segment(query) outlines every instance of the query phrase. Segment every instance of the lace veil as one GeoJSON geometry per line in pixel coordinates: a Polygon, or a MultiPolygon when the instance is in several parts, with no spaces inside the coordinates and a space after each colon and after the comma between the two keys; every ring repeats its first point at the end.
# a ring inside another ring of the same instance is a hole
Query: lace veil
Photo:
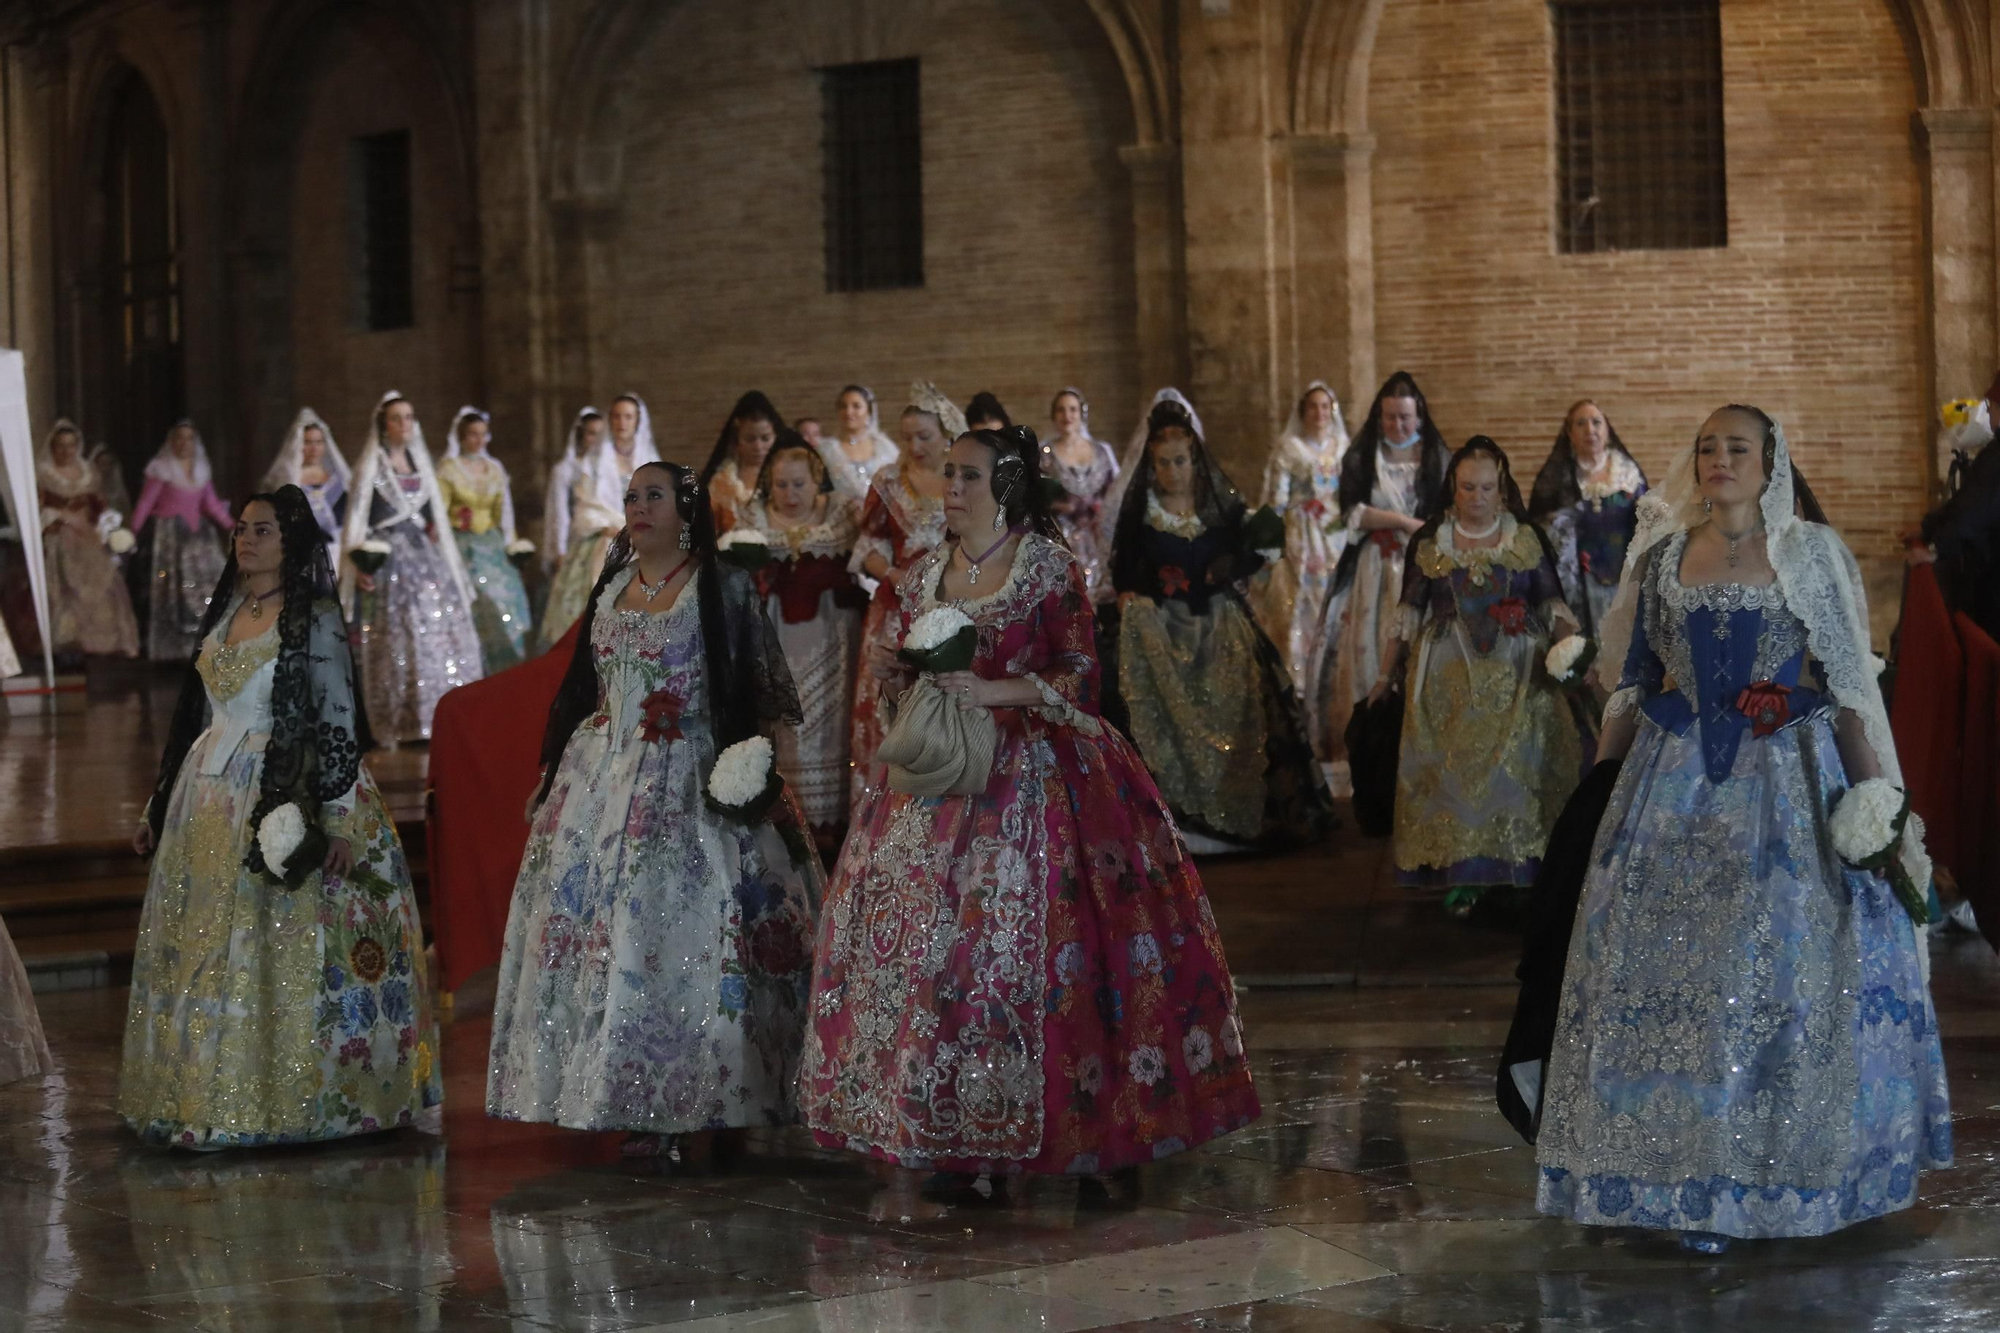
{"type": "Polygon", "coordinates": [[[1108,542],[1114,534],[1119,514],[1137,466],[1144,456],[1152,409],[1165,401],[1177,402],[1186,410],[1195,436],[1205,444],[1206,434],[1198,412],[1182,392],[1169,385],[1158,390],[1140,417],[1118,461],[1118,473],[1107,492],[1103,509],[1106,525],[1104,539],[1108,542]]]}
{"type": "MultiPolygon", "coordinates": [[[[447,521],[435,473],[420,422],[412,421],[412,434],[406,450],[422,482],[421,496],[412,501],[392,479],[386,488],[376,485],[388,470],[386,450],[381,440],[379,422],[386,405],[407,398],[397,390],[384,393],[371,413],[369,434],[355,473],[342,540],[343,556],[371,536],[373,502],[378,494],[399,513],[406,513],[421,524],[423,504],[431,505],[432,524],[439,529],[438,549],[464,605],[469,609],[473,601],[470,579],[456,544],[446,529],[447,521]]],[[[343,559],[338,573],[341,605],[347,614],[353,615],[356,570],[351,561],[343,559]]]]}
{"type": "Polygon", "coordinates": [[[144,476],[198,491],[210,484],[212,473],[204,442],[190,420],[183,418],[170,427],[153,459],[144,468],[144,476]],[[173,432],[185,425],[195,434],[192,460],[186,465],[174,454],[171,443],[173,432]]]}
{"type": "Polygon", "coordinates": [[[278,453],[260,483],[260,490],[271,492],[286,484],[297,484],[302,463],[303,433],[309,427],[318,427],[322,433],[324,444],[322,466],[329,476],[337,476],[345,487],[351,489],[353,472],[336,443],[332,429],[314,409],[305,406],[296,416],[278,453]]]}

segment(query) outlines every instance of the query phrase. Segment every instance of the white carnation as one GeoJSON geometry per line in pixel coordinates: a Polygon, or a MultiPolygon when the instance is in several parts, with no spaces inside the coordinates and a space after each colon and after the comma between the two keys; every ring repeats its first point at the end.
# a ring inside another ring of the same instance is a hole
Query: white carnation
{"type": "Polygon", "coordinates": [[[96,530],[101,540],[108,540],[113,532],[119,529],[123,524],[123,515],[114,510],[107,509],[100,514],[96,522],[96,530]]]}
{"type": "Polygon", "coordinates": [[[708,785],[709,796],[719,804],[732,807],[746,806],[757,800],[769,786],[774,754],[771,740],[764,736],[754,736],[725,748],[712,770],[708,785]]]}
{"type": "Polygon", "coordinates": [[[518,538],[506,544],[505,552],[508,556],[530,554],[536,551],[536,545],[530,540],[518,538]]]}
{"type": "Polygon", "coordinates": [[[1870,653],[1870,662],[1872,674],[1879,678],[1886,670],[1888,664],[1885,658],[1879,654],[1870,653]]]}
{"type": "Polygon", "coordinates": [[[965,629],[972,627],[973,623],[969,616],[955,607],[940,606],[917,618],[906,635],[903,646],[913,652],[927,652],[944,645],[965,629]]]}
{"type": "Polygon", "coordinates": [[[1580,635],[1571,634],[1552,646],[1548,651],[1545,662],[1549,674],[1559,679],[1568,676],[1588,645],[1588,640],[1580,635]]]}
{"type": "Polygon", "coordinates": [[[110,532],[106,540],[107,547],[113,554],[122,555],[131,553],[136,548],[136,540],[129,528],[119,527],[110,532]]]}
{"type": "Polygon", "coordinates": [[[286,864],[305,840],[306,830],[303,814],[296,804],[288,802],[277,807],[264,816],[257,831],[257,841],[266,866],[275,874],[282,874],[286,864]]]}
{"type": "Polygon", "coordinates": [[[1896,837],[1896,820],[1904,810],[1904,791],[1885,778],[1867,779],[1851,788],[1839,798],[1830,818],[1830,830],[1836,853],[1849,865],[1859,865],[1880,855],[1896,837]]]}
{"type": "Polygon", "coordinates": [[[368,539],[359,543],[356,549],[384,556],[389,556],[393,552],[388,542],[380,539],[368,539]]]}
{"type": "Polygon", "coordinates": [[[1282,548],[1272,547],[1274,548],[1257,548],[1256,553],[1268,563],[1275,563],[1283,557],[1284,553],[1282,548]]]}
{"type": "Polygon", "coordinates": [[[740,546],[764,546],[768,544],[762,532],[754,529],[741,528],[730,531],[717,539],[717,550],[728,550],[740,546]]]}

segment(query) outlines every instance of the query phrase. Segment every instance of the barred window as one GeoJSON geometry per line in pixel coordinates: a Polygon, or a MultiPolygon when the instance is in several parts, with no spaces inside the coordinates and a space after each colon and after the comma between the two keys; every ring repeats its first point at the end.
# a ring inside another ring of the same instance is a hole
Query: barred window
{"type": "Polygon", "coordinates": [[[358,323],[370,331],[406,329],[414,324],[411,168],[409,130],[398,130],[357,137],[353,142],[350,164],[351,235],[358,323]]]}
{"type": "Polygon", "coordinates": [[[924,274],[919,68],[916,58],[845,65],[822,70],[824,137],[824,214],[826,289],[832,293],[923,286],[924,274]]]}
{"type": "Polygon", "coordinates": [[[1555,42],[1558,249],[1563,253],[1719,247],[1728,243],[1719,0],[1550,0],[1555,42]]]}

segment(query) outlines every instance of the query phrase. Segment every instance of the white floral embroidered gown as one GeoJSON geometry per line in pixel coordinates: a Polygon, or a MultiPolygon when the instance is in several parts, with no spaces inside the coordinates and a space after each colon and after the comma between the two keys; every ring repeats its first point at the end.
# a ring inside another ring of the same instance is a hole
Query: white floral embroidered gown
{"type": "MultiPolygon", "coordinates": [[[[585,1129],[665,1133],[788,1122],[796,1116],[794,1092],[811,974],[813,914],[823,882],[818,860],[803,835],[791,847],[773,822],[747,826],[707,807],[703,789],[717,755],[707,719],[708,693],[696,580],[689,579],[670,611],[617,610],[616,599],[636,573],[630,566],[607,583],[589,630],[599,684],[598,710],[574,731],[534,822],[509,913],[491,1040],[487,1108],[492,1116],[585,1129]],[[679,699],[678,715],[648,724],[647,703],[670,697],[679,699]]],[[[733,600],[737,614],[759,615],[747,576],[733,600]]],[[[794,804],[784,817],[803,830],[794,804]]]]}

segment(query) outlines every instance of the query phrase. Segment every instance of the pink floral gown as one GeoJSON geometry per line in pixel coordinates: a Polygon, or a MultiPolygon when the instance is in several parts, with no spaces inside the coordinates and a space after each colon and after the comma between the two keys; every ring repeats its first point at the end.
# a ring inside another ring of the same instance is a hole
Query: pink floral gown
{"type": "MultiPolygon", "coordinates": [[[[980,797],[920,798],[883,790],[865,800],[819,920],[813,993],[801,1077],[801,1112],[820,1141],[905,1164],[960,1171],[1099,1173],[1167,1156],[1249,1124],[1258,1114],[1230,975],[1201,881],[1154,784],[1129,741],[1097,718],[1098,667],[1084,571],[1060,544],[1034,535],[1023,540],[1004,583],[990,596],[956,603],[979,627],[978,674],[1034,680],[1045,701],[1036,707],[995,710],[1000,733],[991,782],[980,797]]],[[[933,607],[948,548],[939,548],[912,568],[899,600],[900,626],[933,607]]]]}

